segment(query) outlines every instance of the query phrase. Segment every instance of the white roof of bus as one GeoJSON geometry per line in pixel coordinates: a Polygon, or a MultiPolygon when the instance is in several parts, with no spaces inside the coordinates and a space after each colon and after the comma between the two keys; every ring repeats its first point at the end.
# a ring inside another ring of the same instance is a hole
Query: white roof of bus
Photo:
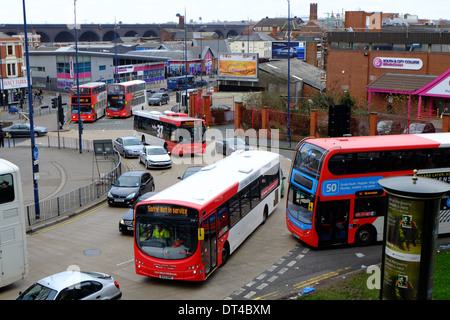
{"type": "Polygon", "coordinates": [[[114,85],[122,85],[127,86],[137,84],[145,83],[145,81],[141,80],[134,80],[125,82],[111,84],[114,85]]]}
{"type": "Polygon", "coordinates": [[[11,162],[7,160],[3,159],[0,158],[0,174],[4,174],[14,172],[19,172],[19,170],[18,166],[11,162]]]}
{"type": "Polygon", "coordinates": [[[153,119],[157,119],[158,120],[161,118],[165,119],[169,119],[184,120],[182,121],[189,120],[202,120],[202,119],[190,117],[188,116],[173,116],[169,113],[170,114],[164,114],[158,111],[137,110],[132,113],[135,115],[136,117],[136,115],[153,119]]]}
{"type": "MultiPolygon", "coordinates": [[[[101,82],[93,82],[89,83],[86,83],[78,86],[81,87],[95,87],[101,85],[105,85],[105,83],[101,82]]],[[[76,88],[76,86],[72,86],[72,88],[76,88]]]]}
{"type": "Polygon", "coordinates": [[[254,150],[237,152],[213,164],[207,166],[195,174],[158,193],[151,198],[152,201],[174,200],[191,203],[194,205],[201,205],[205,204],[234,185],[239,184],[238,191],[245,187],[256,176],[263,174],[277,163],[279,163],[279,154],[267,151],[254,150]]]}

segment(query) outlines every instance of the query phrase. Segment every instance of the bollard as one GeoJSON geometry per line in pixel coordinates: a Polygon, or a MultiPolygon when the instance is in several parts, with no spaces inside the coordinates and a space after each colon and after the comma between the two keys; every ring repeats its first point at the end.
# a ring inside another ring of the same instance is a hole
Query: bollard
{"type": "Polygon", "coordinates": [[[384,228],[384,239],[382,259],[382,265],[380,299],[389,300],[430,300],[432,296],[434,265],[438,231],[438,221],[441,197],[450,190],[449,184],[436,180],[417,176],[417,170],[414,170],[414,177],[400,176],[380,179],[379,183],[386,191],[388,198],[388,205],[384,228]]]}

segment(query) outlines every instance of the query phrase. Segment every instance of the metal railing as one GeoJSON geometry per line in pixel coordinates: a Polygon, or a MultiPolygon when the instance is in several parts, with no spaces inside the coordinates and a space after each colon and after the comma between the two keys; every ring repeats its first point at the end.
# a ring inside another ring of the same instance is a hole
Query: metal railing
{"type": "MultiPolygon", "coordinates": [[[[27,218],[27,226],[28,228],[37,224],[72,213],[97,200],[107,193],[113,184],[122,173],[121,160],[120,155],[115,151],[114,157],[110,160],[117,164],[110,172],[103,175],[98,179],[85,186],[76,189],[67,193],[45,200],[39,202],[39,216],[36,212],[34,203],[25,206],[27,218]]],[[[64,147],[77,149],[78,143],[76,138],[65,138],[64,147]]],[[[84,150],[93,150],[93,146],[92,141],[84,140],[82,142],[84,150]]],[[[50,143],[51,139],[48,138],[46,146],[51,147],[58,141],[50,143]]]]}

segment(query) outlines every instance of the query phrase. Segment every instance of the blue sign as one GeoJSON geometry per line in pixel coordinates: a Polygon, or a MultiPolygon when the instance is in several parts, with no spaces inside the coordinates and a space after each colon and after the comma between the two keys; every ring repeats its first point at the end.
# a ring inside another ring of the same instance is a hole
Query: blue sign
{"type": "Polygon", "coordinates": [[[33,151],[33,156],[34,160],[37,160],[38,158],[38,149],[36,146],[33,151]]]}
{"type": "Polygon", "coordinates": [[[366,191],[378,189],[382,189],[381,188],[378,183],[379,180],[383,178],[383,176],[374,176],[370,177],[352,178],[347,179],[325,180],[322,184],[321,192],[322,196],[330,196],[347,195],[354,194],[359,191],[366,191]]]}

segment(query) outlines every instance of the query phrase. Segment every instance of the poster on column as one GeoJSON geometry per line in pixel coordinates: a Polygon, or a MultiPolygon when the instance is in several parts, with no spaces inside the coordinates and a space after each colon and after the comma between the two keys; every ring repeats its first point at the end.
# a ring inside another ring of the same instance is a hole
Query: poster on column
{"type": "Polygon", "coordinates": [[[388,206],[386,239],[384,272],[383,287],[383,298],[390,300],[416,300],[419,283],[419,275],[421,259],[424,201],[421,201],[390,196],[388,206]]]}

